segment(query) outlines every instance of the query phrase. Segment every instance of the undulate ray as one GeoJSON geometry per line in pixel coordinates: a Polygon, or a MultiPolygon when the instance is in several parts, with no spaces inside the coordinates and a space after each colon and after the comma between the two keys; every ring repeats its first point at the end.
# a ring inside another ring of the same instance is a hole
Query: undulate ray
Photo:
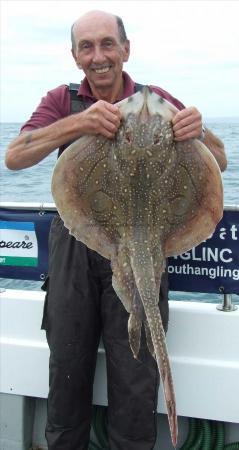
{"type": "Polygon", "coordinates": [[[197,140],[189,140],[179,144],[174,141],[171,121],[178,109],[156,94],[146,89],[118,103],[123,119],[115,139],[109,140],[101,136],[86,136],[79,139],[64,151],[54,169],[52,180],[52,192],[58,211],[70,233],[88,246],[110,260],[113,272],[113,287],[129,314],[129,341],[135,358],[139,352],[142,323],[145,329],[149,349],[156,359],[162,381],[173,446],[177,444],[177,418],[173,381],[162,322],[158,306],[161,275],[164,270],[166,257],[180,254],[197,245],[211,234],[222,216],[223,208],[223,196],[220,170],[213,156],[205,146],[197,140]]]}

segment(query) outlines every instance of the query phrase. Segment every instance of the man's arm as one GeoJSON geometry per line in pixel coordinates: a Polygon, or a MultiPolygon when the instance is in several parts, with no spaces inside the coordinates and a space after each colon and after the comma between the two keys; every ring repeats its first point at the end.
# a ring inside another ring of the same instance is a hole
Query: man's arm
{"type": "MultiPolygon", "coordinates": [[[[188,139],[195,138],[200,139],[202,135],[202,130],[203,126],[202,121],[202,117],[199,111],[194,107],[190,107],[182,110],[177,113],[174,117],[172,121],[174,134],[176,141],[181,142],[188,139]]],[[[214,156],[217,161],[221,171],[225,170],[227,166],[227,160],[226,156],[223,142],[208,129],[206,129],[204,139],[203,137],[203,142],[211,152],[214,156]]]]}
{"type": "Polygon", "coordinates": [[[119,110],[116,106],[101,100],[100,100],[84,111],[59,120],[48,126],[33,130],[24,132],[12,141],[8,146],[5,159],[6,166],[10,169],[15,170],[23,169],[34,165],[38,163],[56,149],[66,143],[76,139],[85,134],[91,134],[93,135],[100,134],[108,138],[113,138],[120,124],[121,115],[119,110]]]}

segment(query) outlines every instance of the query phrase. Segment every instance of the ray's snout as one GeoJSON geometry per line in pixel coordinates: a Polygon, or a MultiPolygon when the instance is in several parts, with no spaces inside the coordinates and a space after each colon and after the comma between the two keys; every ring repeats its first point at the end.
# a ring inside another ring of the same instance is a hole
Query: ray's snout
{"type": "Polygon", "coordinates": [[[149,86],[145,86],[142,91],[138,92],[129,98],[118,103],[118,106],[120,109],[124,118],[127,119],[128,115],[134,115],[138,117],[142,123],[147,122],[150,116],[158,115],[163,117],[164,121],[171,121],[173,117],[178,111],[176,107],[160,96],[154,92],[150,90],[149,86]]]}

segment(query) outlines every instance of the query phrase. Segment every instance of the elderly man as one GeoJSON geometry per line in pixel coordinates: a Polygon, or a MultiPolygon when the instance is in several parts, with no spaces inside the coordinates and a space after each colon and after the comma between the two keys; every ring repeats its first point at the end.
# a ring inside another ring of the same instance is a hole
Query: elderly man
{"type": "MultiPolygon", "coordinates": [[[[73,238],[64,227],[58,215],[51,225],[49,245],[49,276],[43,288],[47,291],[42,326],[46,331],[50,352],[50,382],[46,436],[50,450],[88,450],[92,403],[92,390],[99,340],[102,335],[106,353],[108,384],[108,422],[109,444],[111,450],[153,450],[156,438],[156,416],[158,384],[158,373],[155,361],[149,353],[143,336],[139,360],[134,359],[128,344],[127,327],[128,316],[112,287],[112,275],[109,262],[73,238]]],[[[73,141],[85,134],[100,134],[108,138],[113,139],[119,127],[121,118],[119,110],[114,103],[131,95],[141,88],[123,70],[123,63],[129,60],[130,47],[121,18],[99,11],[92,11],[81,17],[72,26],[72,55],[78,67],[83,70],[85,76],[77,91],[71,91],[68,86],[60,86],[47,93],[32,116],[23,126],[20,135],[9,146],[6,156],[6,164],[11,169],[22,169],[36,164],[59,147],[61,152],[73,141]]],[[[172,103],[180,110],[173,119],[174,140],[181,141],[191,138],[201,138],[216,158],[222,171],[227,166],[223,143],[208,130],[203,128],[201,115],[195,107],[185,108],[183,104],[159,87],[150,88],[172,103]]],[[[159,306],[165,330],[168,323],[168,295],[167,280],[163,277],[159,300],[159,306]]]]}

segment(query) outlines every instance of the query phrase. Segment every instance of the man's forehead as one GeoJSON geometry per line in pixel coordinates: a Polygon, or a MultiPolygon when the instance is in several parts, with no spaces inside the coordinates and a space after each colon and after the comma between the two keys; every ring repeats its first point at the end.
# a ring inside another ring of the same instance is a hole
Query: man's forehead
{"type": "Polygon", "coordinates": [[[91,39],[101,35],[102,37],[105,33],[107,36],[118,37],[119,31],[118,33],[118,28],[117,21],[115,16],[109,14],[99,13],[95,13],[93,14],[88,14],[82,17],[75,22],[73,30],[76,38],[79,40],[86,39],[91,39]]]}

